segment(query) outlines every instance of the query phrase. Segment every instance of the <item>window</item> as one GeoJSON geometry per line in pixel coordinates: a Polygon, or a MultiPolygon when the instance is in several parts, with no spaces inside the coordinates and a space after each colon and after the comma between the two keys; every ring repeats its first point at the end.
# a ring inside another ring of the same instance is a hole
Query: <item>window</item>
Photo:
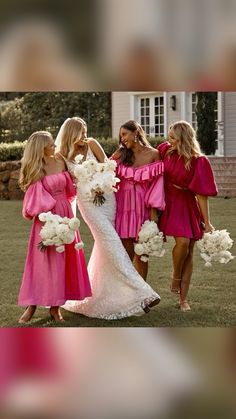
{"type": "Polygon", "coordinates": [[[141,98],[140,105],[140,123],[147,135],[151,134],[150,133],[150,98],[141,98]]]}
{"type": "Polygon", "coordinates": [[[154,97],[155,105],[154,113],[155,121],[155,136],[164,136],[164,96],[154,97]]]}
{"type": "Polygon", "coordinates": [[[151,95],[148,97],[139,97],[139,119],[140,123],[148,137],[151,136],[164,136],[165,130],[165,126],[164,103],[164,95],[151,95]]]}

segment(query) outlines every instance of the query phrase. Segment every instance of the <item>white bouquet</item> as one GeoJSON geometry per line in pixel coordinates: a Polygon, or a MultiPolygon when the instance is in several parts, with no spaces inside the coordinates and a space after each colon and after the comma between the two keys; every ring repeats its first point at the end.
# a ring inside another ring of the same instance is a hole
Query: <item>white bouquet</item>
{"type": "MultiPolygon", "coordinates": [[[[65,244],[71,244],[75,239],[75,233],[76,229],[80,226],[80,222],[78,218],[59,217],[61,216],[54,214],[52,214],[50,210],[49,212],[39,214],[39,220],[45,223],[39,233],[42,239],[38,244],[38,248],[42,251],[45,251],[47,247],[53,245],[56,247],[56,251],[60,253],[65,250],[65,244]]],[[[75,248],[78,249],[82,248],[85,245],[81,242],[75,244],[75,248]]]]}
{"type": "Polygon", "coordinates": [[[108,194],[112,193],[116,190],[115,185],[120,181],[115,175],[116,162],[108,159],[105,160],[104,163],[100,163],[95,160],[88,160],[81,163],[83,156],[79,155],[74,159],[77,164],[74,171],[74,174],[78,182],[78,186],[83,188],[83,191],[88,198],[92,199],[94,204],[100,206],[105,202],[104,192],[108,194]]]}
{"type": "Polygon", "coordinates": [[[234,258],[229,251],[233,244],[233,240],[231,239],[227,230],[216,230],[211,233],[205,233],[202,239],[197,242],[197,246],[200,251],[200,255],[205,262],[205,266],[209,267],[212,266],[212,261],[217,262],[223,263],[227,263],[234,258]]]}
{"type": "Polygon", "coordinates": [[[138,236],[138,242],[134,246],[134,250],[137,255],[141,256],[141,260],[145,262],[149,261],[149,256],[164,257],[165,251],[163,248],[163,233],[159,232],[156,222],[147,220],[141,227],[138,236]]]}

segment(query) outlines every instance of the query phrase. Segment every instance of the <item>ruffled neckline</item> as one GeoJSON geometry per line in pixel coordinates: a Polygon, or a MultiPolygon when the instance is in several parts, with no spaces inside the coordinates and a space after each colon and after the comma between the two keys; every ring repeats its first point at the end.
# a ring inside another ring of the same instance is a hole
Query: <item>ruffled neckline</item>
{"type": "Polygon", "coordinates": [[[141,166],[134,167],[126,166],[122,163],[119,163],[117,167],[117,175],[122,178],[131,179],[137,182],[148,181],[146,180],[151,180],[162,174],[163,174],[164,169],[164,165],[162,161],[158,160],[141,166]]]}

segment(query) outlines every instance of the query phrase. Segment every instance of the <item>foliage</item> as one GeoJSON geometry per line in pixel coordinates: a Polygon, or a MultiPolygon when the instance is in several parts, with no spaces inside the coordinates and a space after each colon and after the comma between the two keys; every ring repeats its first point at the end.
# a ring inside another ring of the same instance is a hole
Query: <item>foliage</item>
{"type": "Polygon", "coordinates": [[[214,154],[217,146],[216,141],[217,137],[216,126],[216,104],[217,92],[197,92],[197,104],[196,108],[197,122],[197,134],[198,140],[204,153],[208,155],[214,154]]]}
{"type": "MultiPolygon", "coordinates": [[[[0,143],[0,161],[15,160],[21,160],[26,142],[26,141],[22,142],[20,141],[16,141],[14,142],[4,143],[0,143]]],[[[97,138],[98,142],[100,143],[106,154],[109,157],[117,150],[118,146],[118,140],[115,138],[108,138],[100,137],[102,138],[97,138]]],[[[156,138],[150,138],[149,141],[153,147],[155,147],[163,141],[163,137],[158,137],[156,138]]]]}
{"type": "Polygon", "coordinates": [[[95,137],[102,136],[107,137],[111,136],[111,96],[109,92],[82,92],[78,93],[60,92],[34,92],[32,93],[26,93],[21,97],[17,97],[12,100],[6,100],[1,102],[1,109],[0,132],[2,142],[9,142],[13,140],[20,139],[24,140],[28,138],[31,133],[38,130],[49,130],[54,137],[57,133],[59,128],[66,118],[75,116],[79,116],[85,120],[88,126],[88,134],[95,137]]]}
{"type": "Polygon", "coordinates": [[[0,143],[0,161],[8,161],[19,160],[22,158],[24,149],[26,142],[22,142],[16,141],[12,143],[0,143]]]}

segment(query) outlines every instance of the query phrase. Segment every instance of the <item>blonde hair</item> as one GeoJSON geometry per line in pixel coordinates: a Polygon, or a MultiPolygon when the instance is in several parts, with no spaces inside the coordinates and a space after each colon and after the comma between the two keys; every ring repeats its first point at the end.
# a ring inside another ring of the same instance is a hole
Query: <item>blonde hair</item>
{"type": "Polygon", "coordinates": [[[24,151],[20,172],[19,181],[19,185],[22,190],[26,191],[29,186],[33,183],[42,178],[45,174],[43,167],[44,163],[44,152],[45,148],[53,138],[49,132],[45,131],[39,131],[32,133],[28,140],[24,151]]]}
{"type": "Polygon", "coordinates": [[[169,130],[171,130],[173,134],[174,139],[178,140],[176,144],[176,149],[172,147],[168,150],[167,154],[172,154],[177,148],[178,155],[184,157],[185,163],[185,167],[190,170],[191,161],[193,157],[198,157],[202,154],[199,143],[196,137],[196,133],[192,126],[186,121],[178,121],[170,125],[169,130]]]}
{"type": "Polygon", "coordinates": [[[72,159],[74,155],[76,150],[76,146],[81,139],[82,132],[84,127],[88,128],[87,127],[86,122],[82,119],[78,117],[75,117],[68,119],[65,123],[61,139],[60,149],[59,151],[66,159],[70,160],[72,159]]]}

